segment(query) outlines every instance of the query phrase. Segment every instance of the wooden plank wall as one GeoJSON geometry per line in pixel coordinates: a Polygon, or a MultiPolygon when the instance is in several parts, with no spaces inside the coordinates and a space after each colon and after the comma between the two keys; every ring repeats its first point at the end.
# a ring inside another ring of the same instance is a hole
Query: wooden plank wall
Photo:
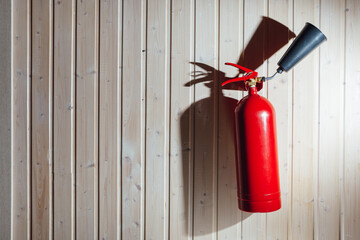
{"type": "Polygon", "coordinates": [[[12,0],[12,222],[12,239],[259,239],[360,239],[360,127],[360,109],[358,105],[360,93],[360,24],[360,6],[358,0],[239,0],[55,0],[12,0]],[[277,62],[305,22],[311,22],[324,32],[329,40],[288,73],[284,73],[265,85],[261,93],[272,102],[276,110],[282,202],[281,211],[265,214],[248,214],[237,209],[233,116],[234,105],[247,93],[231,88],[221,89],[220,82],[238,74],[236,69],[224,66],[224,62],[233,62],[257,69],[261,75],[271,75],[277,67],[277,62]]]}

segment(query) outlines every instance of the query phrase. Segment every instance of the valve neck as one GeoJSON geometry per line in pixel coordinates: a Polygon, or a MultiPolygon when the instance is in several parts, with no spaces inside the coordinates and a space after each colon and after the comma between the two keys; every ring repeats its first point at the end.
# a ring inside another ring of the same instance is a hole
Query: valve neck
{"type": "Polygon", "coordinates": [[[257,95],[257,87],[255,86],[250,86],[248,89],[249,96],[250,95],[257,95]]]}

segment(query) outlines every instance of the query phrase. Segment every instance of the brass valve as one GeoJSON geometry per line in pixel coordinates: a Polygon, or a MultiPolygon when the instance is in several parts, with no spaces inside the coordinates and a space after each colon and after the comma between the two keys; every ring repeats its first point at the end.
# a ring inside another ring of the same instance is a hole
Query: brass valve
{"type": "Polygon", "coordinates": [[[256,80],[252,78],[253,79],[249,79],[246,81],[246,85],[250,87],[252,86],[256,86],[257,81],[256,80]]]}
{"type": "Polygon", "coordinates": [[[257,77],[255,78],[251,78],[247,80],[246,81],[246,85],[250,87],[251,86],[256,86],[256,84],[264,81],[264,77],[257,77]]]}

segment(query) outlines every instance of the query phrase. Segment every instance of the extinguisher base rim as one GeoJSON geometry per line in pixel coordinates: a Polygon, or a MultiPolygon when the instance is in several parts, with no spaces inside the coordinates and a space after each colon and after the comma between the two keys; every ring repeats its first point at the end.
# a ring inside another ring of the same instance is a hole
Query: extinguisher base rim
{"type": "Polygon", "coordinates": [[[246,212],[255,213],[264,213],[276,211],[280,209],[281,207],[281,198],[279,198],[275,199],[266,201],[249,201],[241,199],[238,199],[238,205],[239,209],[246,212]]]}

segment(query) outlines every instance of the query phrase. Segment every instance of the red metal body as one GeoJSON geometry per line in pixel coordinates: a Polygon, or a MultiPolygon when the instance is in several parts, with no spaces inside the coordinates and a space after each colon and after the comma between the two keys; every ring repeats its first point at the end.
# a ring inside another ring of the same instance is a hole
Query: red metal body
{"type": "Polygon", "coordinates": [[[235,110],[237,157],[236,156],[238,196],[238,205],[241,210],[249,212],[269,212],[278,210],[281,206],[277,148],[275,113],[274,109],[270,102],[265,98],[257,94],[257,87],[249,87],[249,95],[240,100],[235,110]]]}

